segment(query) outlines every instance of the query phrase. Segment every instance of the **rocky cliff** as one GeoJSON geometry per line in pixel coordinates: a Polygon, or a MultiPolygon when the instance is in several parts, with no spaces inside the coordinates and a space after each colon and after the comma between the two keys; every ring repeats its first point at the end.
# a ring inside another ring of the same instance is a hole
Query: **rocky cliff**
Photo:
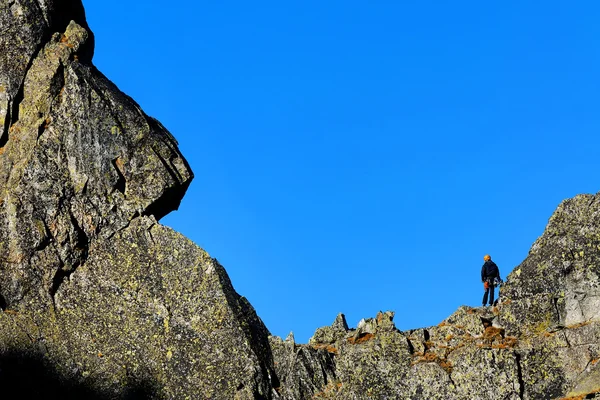
{"type": "MultiPolygon", "coordinates": [[[[235,292],[223,268],[189,240],[156,222],[177,207],[193,176],[174,139],[159,122],[145,114],[136,103],[117,88],[92,65],[93,41],[80,0],[0,0],[0,307],[0,352],[43,362],[46,367],[54,369],[61,380],[93,389],[102,399],[126,397],[130,387],[146,387],[155,398],[270,398],[272,367],[266,329],[249,303],[235,292]]],[[[48,396],[47,387],[40,390],[40,395],[48,396]]],[[[12,366],[0,365],[3,372],[12,366]]]]}
{"type": "Polygon", "coordinates": [[[393,313],[379,313],[376,318],[361,321],[356,329],[349,329],[342,314],[338,316],[332,326],[318,329],[307,345],[297,345],[291,336],[284,340],[274,336],[270,338],[274,356],[276,373],[282,383],[278,390],[285,399],[331,398],[344,399],[536,399],[600,399],[600,195],[581,195],[563,202],[551,217],[544,233],[533,245],[527,258],[508,276],[506,284],[501,288],[501,303],[493,309],[461,307],[452,315],[436,326],[404,332],[394,328],[393,313]]]}
{"type": "Polygon", "coordinates": [[[351,330],[341,314],[331,326],[318,329],[309,344],[296,344],[293,338],[272,338],[250,304],[236,293],[223,267],[195,244],[157,221],[176,208],[194,176],[169,132],[93,67],[93,40],[80,0],[0,0],[0,309],[0,382],[19,391],[15,398],[311,399],[316,398],[367,399],[510,399],[600,398],[600,263],[600,196],[581,196],[562,202],[525,261],[512,272],[501,292],[502,304],[490,311],[463,306],[437,326],[403,332],[394,327],[393,312],[382,313],[351,330]]]}

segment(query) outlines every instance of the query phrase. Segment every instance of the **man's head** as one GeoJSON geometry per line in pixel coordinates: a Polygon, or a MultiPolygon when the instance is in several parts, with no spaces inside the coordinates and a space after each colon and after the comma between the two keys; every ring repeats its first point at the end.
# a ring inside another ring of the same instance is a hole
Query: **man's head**
{"type": "Polygon", "coordinates": [[[484,258],[484,261],[489,261],[491,260],[491,256],[486,254],[483,258],[484,258]]]}

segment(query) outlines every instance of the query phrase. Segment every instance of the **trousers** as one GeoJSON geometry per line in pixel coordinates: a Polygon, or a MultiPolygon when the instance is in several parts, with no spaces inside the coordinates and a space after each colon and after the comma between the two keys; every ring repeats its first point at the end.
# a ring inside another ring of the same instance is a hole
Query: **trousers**
{"type": "Polygon", "coordinates": [[[494,302],[494,290],[495,290],[493,282],[493,278],[488,278],[487,280],[488,284],[488,288],[486,289],[485,289],[482,301],[482,305],[485,306],[488,301],[488,295],[489,297],[489,305],[492,306],[494,302]]]}

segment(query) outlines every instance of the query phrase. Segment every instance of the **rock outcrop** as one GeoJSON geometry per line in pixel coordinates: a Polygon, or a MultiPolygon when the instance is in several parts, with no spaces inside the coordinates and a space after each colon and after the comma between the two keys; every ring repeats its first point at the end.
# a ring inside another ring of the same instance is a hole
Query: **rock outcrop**
{"type": "Polygon", "coordinates": [[[271,398],[272,364],[266,329],[249,303],[235,292],[223,268],[189,240],[156,222],[178,206],[193,176],[174,139],[158,121],[146,115],[134,101],[120,91],[92,65],[93,42],[80,1],[48,0],[0,0],[0,307],[0,355],[17,353],[50,365],[63,380],[88,386],[105,398],[125,397],[130,386],[146,385],[155,398],[271,398]]]}
{"type": "Polygon", "coordinates": [[[347,329],[343,315],[339,315],[332,326],[318,329],[307,345],[300,345],[274,338],[270,339],[281,387],[277,389],[285,399],[312,398],[359,399],[366,398],[389,399],[584,399],[600,398],[600,195],[581,195],[563,202],[552,216],[544,233],[534,244],[527,258],[508,276],[506,284],[501,288],[501,304],[490,310],[463,306],[437,326],[402,332],[394,328],[392,313],[380,313],[375,319],[363,320],[356,329],[347,329]]]}
{"type": "Polygon", "coordinates": [[[350,329],[341,313],[330,327],[319,328],[308,344],[296,344],[292,334],[285,339],[272,337],[248,301],[236,293],[223,267],[195,244],[157,221],[176,208],[194,176],[169,132],[92,66],[93,40],[80,0],[0,0],[0,310],[0,383],[21,384],[19,398],[310,399],[588,399],[600,397],[600,195],[578,196],[561,204],[524,262],[510,274],[501,292],[501,305],[491,310],[463,306],[437,326],[402,332],[395,327],[393,312],[380,313],[350,329]]]}

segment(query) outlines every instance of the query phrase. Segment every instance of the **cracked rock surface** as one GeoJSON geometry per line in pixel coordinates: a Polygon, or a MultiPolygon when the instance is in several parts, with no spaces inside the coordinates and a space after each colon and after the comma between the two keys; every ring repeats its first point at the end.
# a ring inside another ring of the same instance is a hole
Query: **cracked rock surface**
{"type": "Polygon", "coordinates": [[[340,313],[331,326],[318,329],[308,344],[296,344],[292,334],[285,339],[272,337],[248,301],[236,293],[222,265],[189,240],[158,222],[164,215],[177,208],[194,176],[169,132],[98,71],[92,64],[94,41],[80,0],[0,0],[0,310],[0,383],[11,384],[10,378],[32,374],[31,361],[57,374],[45,376],[46,387],[33,377],[27,382],[27,393],[37,393],[30,398],[279,399],[567,399],[600,399],[600,195],[583,195],[564,201],[553,214],[543,235],[535,242],[526,260],[510,274],[500,292],[501,304],[495,309],[479,309],[463,306],[437,326],[404,331],[396,329],[393,312],[382,312],[350,329],[340,313]],[[56,378],[63,383],[48,386],[56,378]]]}
{"type": "Polygon", "coordinates": [[[268,333],[252,306],[235,292],[224,269],[204,251],[185,238],[156,222],[177,207],[194,176],[172,136],[159,122],[145,114],[135,102],[116,87],[92,65],[93,37],[86,23],[80,0],[0,0],[0,307],[0,375],[6,372],[1,355],[11,353],[31,354],[56,370],[63,379],[85,384],[105,398],[125,398],[128,385],[144,385],[153,398],[198,398],[249,399],[271,397],[272,363],[267,339],[268,333]]]}

